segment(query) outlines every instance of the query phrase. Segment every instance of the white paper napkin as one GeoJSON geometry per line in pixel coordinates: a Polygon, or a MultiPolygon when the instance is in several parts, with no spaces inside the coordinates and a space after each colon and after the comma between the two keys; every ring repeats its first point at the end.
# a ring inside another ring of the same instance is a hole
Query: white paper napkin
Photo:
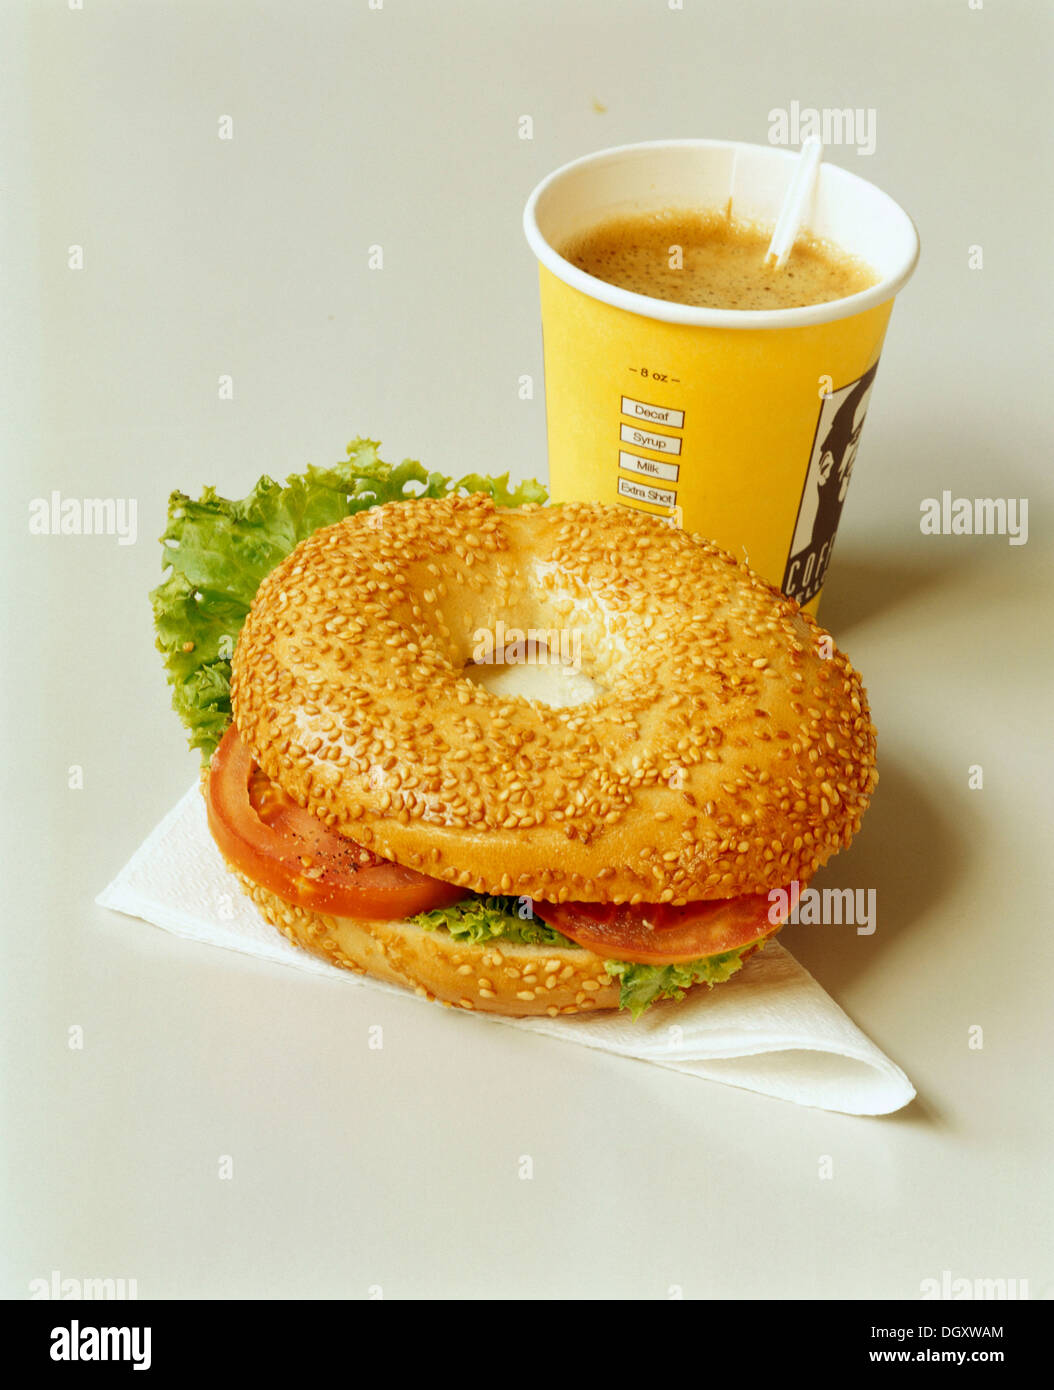
{"type": "MultiPolygon", "coordinates": [[[[887,1114],[904,1106],[916,1095],[910,1080],[858,1028],[784,948],[774,941],[729,981],[711,990],[695,990],[683,1000],[655,1004],[635,1023],[624,1013],[519,1019],[481,1013],[471,1015],[482,1024],[497,1022],[810,1106],[856,1114],[887,1114]]],[[[164,819],[96,901],[101,905],[140,918],[181,936],[346,980],[350,986],[404,993],[386,982],[345,972],[291,945],[264,921],[228,871],[208,831],[201,792],[195,784],[164,819]]]]}

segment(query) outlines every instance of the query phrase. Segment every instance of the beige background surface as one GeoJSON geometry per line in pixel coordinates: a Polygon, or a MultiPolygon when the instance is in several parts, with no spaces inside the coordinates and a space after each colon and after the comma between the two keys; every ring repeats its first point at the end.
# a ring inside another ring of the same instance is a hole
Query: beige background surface
{"type": "Polygon", "coordinates": [[[4,373],[5,813],[3,1294],[22,1298],[35,1277],[135,1277],[140,1296],[334,1296],[538,1298],[613,1297],[916,1297],[929,1277],[1027,1278],[1033,1297],[1054,1295],[1050,1244],[1051,680],[1049,6],[1029,3],[708,3],[413,3],[158,3],[2,4],[4,373]],[[168,491],[211,484],[239,496],[258,478],[334,459],[357,432],[440,469],[545,474],[545,428],[535,270],[519,228],[522,204],[538,177],[573,156],[624,141],[696,134],[766,141],[769,110],[796,102],[876,110],[876,153],[829,152],[901,200],[922,231],[923,263],[895,310],[821,614],[867,678],[879,733],[882,782],[859,839],[822,882],[878,890],[878,932],[864,938],[834,927],[788,929],[783,940],[918,1086],[920,1100],[890,1120],[840,1118],[631,1064],[182,942],[91,902],[195,775],[153,648],[148,605],[168,491]],[[918,503],[943,491],[1030,498],[1030,539],[921,536],[918,503]],[[138,498],[139,540],[28,535],[28,502],[51,493],[138,498]],[[517,398],[520,374],[535,376],[535,400],[517,398]],[[66,269],[69,245],[84,246],[84,270],[66,269]],[[384,245],[384,272],[366,269],[373,243],[384,245]],[[967,790],[969,765],[984,766],[984,790],[967,790]],[[216,398],[221,373],[234,376],[234,400],[216,398]],[[233,1156],[234,1180],[217,1179],[220,1155],[233,1156]],[[384,1050],[367,1048],[372,1024],[384,1025],[384,1050]],[[84,767],[84,789],[67,789],[70,765],[84,767]],[[970,246],[983,246],[984,270],[967,269],[970,246]],[[217,139],[220,116],[233,116],[234,139],[217,139]]]}

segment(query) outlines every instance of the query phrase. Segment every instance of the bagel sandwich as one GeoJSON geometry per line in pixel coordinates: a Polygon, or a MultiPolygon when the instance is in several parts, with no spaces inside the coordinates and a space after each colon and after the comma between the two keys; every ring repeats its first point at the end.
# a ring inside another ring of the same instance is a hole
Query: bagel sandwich
{"type": "Polygon", "coordinates": [[[856,833],[877,779],[874,732],[861,679],[827,634],[788,599],[718,547],[639,511],[596,503],[543,506],[542,488],[474,475],[455,484],[414,464],[384,465],[373,442],[357,440],[338,467],[260,484],[244,502],[173,495],[165,556],[171,572],[153,595],[156,625],[178,708],[206,762],[203,784],[211,833],[236,879],[266,919],[297,945],[345,969],[367,973],[455,1007],[518,1015],[631,1011],[728,979],[777,932],[800,887],[856,833]]]}

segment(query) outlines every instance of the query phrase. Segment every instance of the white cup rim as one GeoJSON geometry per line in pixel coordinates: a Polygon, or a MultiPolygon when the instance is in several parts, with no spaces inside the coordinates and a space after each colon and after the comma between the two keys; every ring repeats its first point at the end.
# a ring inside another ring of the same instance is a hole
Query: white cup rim
{"type": "Polygon", "coordinates": [[[684,325],[738,329],[784,329],[832,322],[862,313],[895,297],[916,268],[920,247],[917,227],[904,209],[874,184],[837,165],[824,163],[825,177],[866,186],[887,203],[892,214],[902,219],[911,249],[896,269],[869,288],[847,297],[820,304],[781,309],[751,310],[719,309],[678,304],[621,289],[584,272],[560,255],[543,236],[537,222],[538,202],[553,185],[580,168],[600,160],[640,150],[694,147],[702,148],[762,150],[792,162],[797,159],[797,151],[746,142],[716,139],[673,139],[641,142],[607,148],[575,159],[552,171],[533,190],[524,209],[523,224],[527,240],[538,261],[560,280],[590,297],[646,318],[684,325]]]}

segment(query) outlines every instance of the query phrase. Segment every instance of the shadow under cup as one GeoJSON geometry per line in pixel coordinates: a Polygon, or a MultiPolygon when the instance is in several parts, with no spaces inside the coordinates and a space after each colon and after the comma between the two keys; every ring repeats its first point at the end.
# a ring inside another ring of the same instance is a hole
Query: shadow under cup
{"type": "Polygon", "coordinates": [[[744,311],[687,306],[626,291],[580,271],[555,249],[610,218],[648,211],[731,208],[737,219],[774,225],[798,156],[790,151],[723,141],[695,140],[628,145],[586,156],[552,173],[533,191],[523,215],[527,239],[539,259],[551,494],[554,502],[593,500],[619,504],[657,515],[715,541],[814,613],[829,563],[894,297],[916,267],[918,235],[907,213],[875,186],[834,165],[822,164],[803,224],[810,234],[869,264],[879,278],[872,287],[843,299],[791,309],[744,311]]]}

